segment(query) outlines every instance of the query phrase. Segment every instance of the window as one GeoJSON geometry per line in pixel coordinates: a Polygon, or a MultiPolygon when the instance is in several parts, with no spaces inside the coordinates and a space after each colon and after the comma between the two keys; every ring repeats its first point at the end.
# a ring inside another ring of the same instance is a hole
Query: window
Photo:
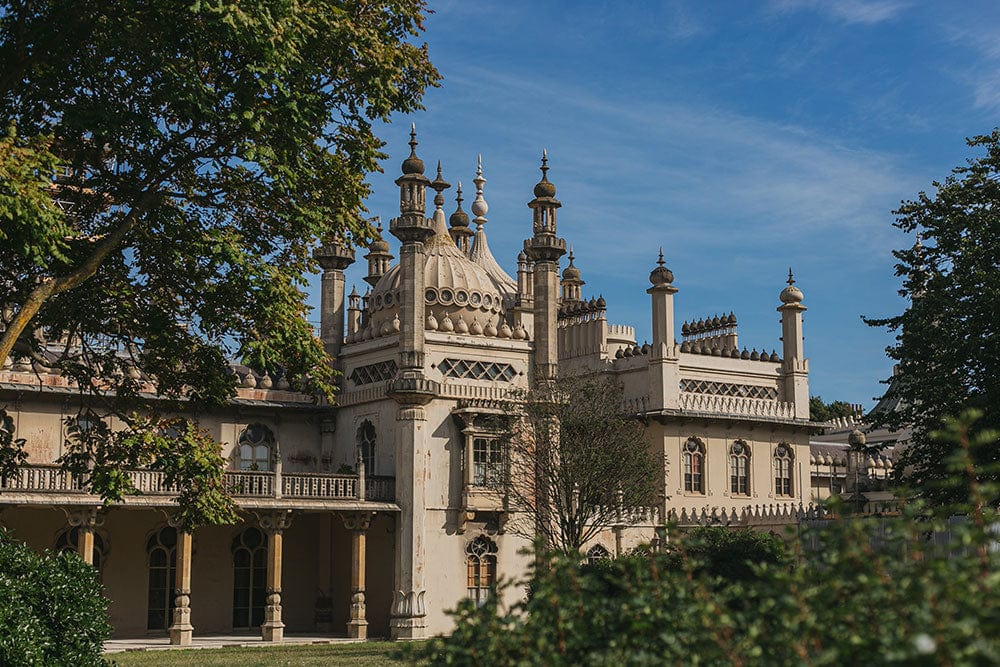
{"type": "Polygon", "coordinates": [[[503,467],[503,459],[502,448],[497,438],[477,437],[473,439],[473,486],[485,486],[499,480],[503,467]]]}
{"type": "Polygon", "coordinates": [[[496,580],[497,555],[497,545],[487,537],[481,535],[467,545],[466,551],[467,557],[467,578],[468,598],[473,599],[478,607],[484,604],[491,594],[496,580]]]}
{"type": "Polygon", "coordinates": [[[792,473],[792,451],[788,445],[781,443],[775,448],[774,457],[775,483],[775,493],[779,496],[793,496],[792,473]]]}
{"type": "Polygon", "coordinates": [[[593,546],[587,551],[586,556],[587,562],[592,564],[604,560],[608,560],[611,558],[611,554],[606,548],[599,544],[593,546]]]}
{"type": "Polygon", "coordinates": [[[146,547],[148,558],[148,590],[147,613],[147,630],[165,630],[169,628],[173,616],[176,567],[176,551],[177,537],[176,530],[171,527],[164,527],[148,539],[146,547]]]}
{"type": "Polygon", "coordinates": [[[253,628],[258,627],[263,623],[266,597],[267,553],[267,543],[264,535],[258,528],[247,528],[234,538],[232,545],[234,572],[233,628],[253,628]]]}
{"type": "Polygon", "coordinates": [[[259,424],[254,424],[249,426],[244,430],[239,439],[240,470],[271,471],[272,452],[274,443],[274,435],[266,426],[259,424]]]}
{"type": "Polygon", "coordinates": [[[375,474],[376,429],[370,420],[364,420],[357,431],[357,443],[365,469],[367,475],[375,474]]]}
{"type": "Polygon", "coordinates": [[[684,487],[685,492],[704,494],[704,447],[700,440],[692,438],[685,443],[683,453],[684,487]]]}
{"type": "MultiPolygon", "coordinates": [[[[55,552],[71,551],[78,554],[78,549],[80,533],[80,527],[73,527],[65,530],[60,533],[55,544],[55,552]]],[[[93,557],[93,567],[100,572],[107,553],[106,543],[101,535],[95,531],[94,534],[93,557]]]]}
{"type": "Polygon", "coordinates": [[[749,447],[743,440],[737,440],[730,446],[730,469],[731,485],[730,490],[733,495],[749,495],[749,447]]]}

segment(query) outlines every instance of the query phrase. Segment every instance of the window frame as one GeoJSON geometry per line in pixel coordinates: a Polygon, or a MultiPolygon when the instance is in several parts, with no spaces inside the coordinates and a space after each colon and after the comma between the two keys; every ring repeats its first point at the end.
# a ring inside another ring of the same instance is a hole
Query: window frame
{"type": "Polygon", "coordinates": [[[695,495],[706,495],[706,449],[704,443],[696,437],[689,437],[682,446],[682,486],[684,493],[695,495]]]}
{"type": "Polygon", "coordinates": [[[489,598],[495,594],[498,564],[497,556],[498,550],[497,544],[491,539],[485,535],[480,535],[467,544],[465,551],[466,555],[467,597],[472,600],[477,607],[484,605],[489,598]]]}
{"type": "Polygon", "coordinates": [[[729,450],[729,466],[730,480],[729,491],[732,496],[749,497],[752,491],[750,475],[751,467],[751,454],[749,445],[743,439],[738,439],[731,444],[729,450]]]}
{"type": "Polygon", "coordinates": [[[779,443],[775,448],[773,456],[774,486],[774,492],[776,497],[793,498],[795,490],[794,478],[794,453],[791,446],[786,443],[779,443]]]}
{"type": "Polygon", "coordinates": [[[236,447],[238,459],[239,472],[273,472],[275,465],[276,440],[273,430],[260,422],[255,422],[247,425],[239,435],[236,447]],[[251,435],[256,429],[260,429],[261,437],[254,440],[251,435]]]}

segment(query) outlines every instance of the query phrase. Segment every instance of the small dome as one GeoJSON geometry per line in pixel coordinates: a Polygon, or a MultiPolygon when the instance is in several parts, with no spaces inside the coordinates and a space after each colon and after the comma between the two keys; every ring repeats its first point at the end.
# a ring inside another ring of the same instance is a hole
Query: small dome
{"type": "Polygon", "coordinates": [[[547,179],[547,172],[549,168],[547,164],[547,151],[543,148],[542,163],[540,168],[543,174],[542,178],[534,187],[533,193],[536,198],[541,198],[545,197],[552,198],[556,196],[556,186],[547,179]]]}
{"type": "Polygon", "coordinates": [[[386,242],[382,233],[383,229],[381,222],[379,222],[376,229],[377,233],[376,236],[368,247],[369,252],[375,254],[388,254],[390,250],[389,244],[386,242]]]}
{"type": "Polygon", "coordinates": [[[804,296],[801,290],[794,285],[795,281],[793,276],[791,268],[789,269],[788,286],[783,289],[779,295],[780,302],[787,304],[799,303],[803,300],[804,296]]]}
{"type": "Polygon", "coordinates": [[[449,224],[452,228],[461,227],[469,227],[469,216],[464,210],[458,209],[449,217],[449,224]]]}
{"type": "Polygon", "coordinates": [[[571,250],[569,257],[569,265],[564,270],[562,274],[562,280],[580,280],[581,276],[581,271],[573,264],[574,258],[571,250]]]}
{"type": "Polygon", "coordinates": [[[401,164],[401,170],[404,175],[423,175],[425,170],[424,162],[415,154],[415,149],[418,144],[416,138],[415,125],[411,123],[410,141],[411,153],[401,164]]]}
{"type": "Polygon", "coordinates": [[[660,248],[659,257],[657,262],[658,266],[651,271],[649,277],[650,282],[654,287],[671,284],[674,279],[673,273],[666,267],[664,262],[662,248],[660,248]]]}

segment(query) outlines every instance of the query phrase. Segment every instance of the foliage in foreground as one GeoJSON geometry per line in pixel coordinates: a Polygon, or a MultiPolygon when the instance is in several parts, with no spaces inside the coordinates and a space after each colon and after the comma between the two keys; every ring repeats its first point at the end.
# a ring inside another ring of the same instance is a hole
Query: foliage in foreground
{"type": "Polygon", "coordinates": [[[82,561],[76,554],[47,552],[40,555],[26,545],[13,540],[0,529],[0,665],[88,666],[105,664],[101,656],[103,643],[112,633],[107,617],[108,601],[103,594],[96,570],[82,561]]]}
{"type": "Polygon", "coordinates": [[[374,641],[362,643],[337,643],[330,645],[285,645],[281,646],[210,649],[131,652],[110,654],[106,657],[118,667],[138,667],[142,666],[169,667],[228,667],[235,664],[244,667],[261,667],[277,665],[286,665],[326,667],[393,667],[409,664],[397,656],[399,643],[374,641]]]}
{"type": "MultiPolygon", "coordinates": [[[[456,628],[452,637],[434,639],[418,653],[433,664],[470,665],[721,665],[975,665],[1000,664],[1000,573],[997,553],[989,549],[998,519],[996,509],[984,505],[973,475],[966,519],[958,524],[925,512],[926,506],[918,502],[908,503],[899,518],[863,518],[826,521],[789,536],[791,560],[768,557],[727,572],[707,567],[705,563],[732,561],[731,543],[712,541],[713,530],[679,537],[670,553],[619,559],[596,570],[580,566],[577,558],[554,555],[531,574],[531,597],[508,609],[499,609],[496,596],[480,609],[466,602],[455,611],[456,628]]],[[[968,460],[968,428],[975,415],[951,422],[965,463],[956,459],[951,470],[960,474],[968,460]]]]}

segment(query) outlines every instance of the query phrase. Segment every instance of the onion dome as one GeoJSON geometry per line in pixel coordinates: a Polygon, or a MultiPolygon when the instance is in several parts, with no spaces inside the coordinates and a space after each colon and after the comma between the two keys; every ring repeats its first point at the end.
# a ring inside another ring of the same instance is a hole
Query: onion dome
{"type": "MultiPolygon", "coordinates": [[[[437,207],[432,218],[435,235],[425,242],[424,279],[424,293],[418,297],[423,298],[427,308],[434,310],[440,331],[458,330],[460,321],[467,328],[477,315],[481,318],[495,316],[503,310],[503,294],[495,281],[484,268],[465,255],[455,244],[448,231],[443,210],[437,207]]],[[[371,319],[379,329],[384,321],[392,322],[399,312],[400,300],[403,295],[403,277],[400,265],[396,263],[377,282],[370,298],[371,319]]]]}
{"type": "Polygon", "coordinates": [[[568,257],[569,263],[562,273],[562,280],[580,280],[581,276],[581,272],[574,264],[575,257],[571,246],[568,257]]]}
{"type": "Polygon", "coordinates": [[[659,258],[657,262],[658,266],[651,271],[649,278],[650,282],[654,287],[671,284],[674,279],[674,275],[665,265],[663,257],[662,246],[659,252],[659,258]]]}
{"type": "Polygon", "coordinates": [[[410,139],[409,144],[411,148],[411,153],[402,163],[401,170],[404,175],[416,174],[420,175],[424,174],[425,168],[424,162],[415,154],[415,149],[418,144],[415,138],[415,124],[411,123],[410,139]]]}
{"type": "Polygon", "coordinates": [[[803,294],[801,290],[793,285],[795,282],[791,268],[789,268],[788,281],[787,279],[788,286],[782,290],[778,298],[785,304],[795,304],[800,303],[803,299],[803,294]]]}
{"type": "Polygon", "coordinates": [[[547,150],[543,149],[542,162],[541,170],[543,174],[542,179],[534,187],[533,193],[536,198],[544,198],[542,197],[553,198],[556,194],[556,186],[547,179],[547,172],[549,168],[547,164],[547,150]]]}
{"type": "Polygon", "coordinates": [[[686,336],[690,335],[690,326],[689,324],[686,320],[682,325],[681,331],[682,335],[686,336]]]}
{"type": "Polygon", "coordinates": [[[734,312],[731,311],[727,318],[727,322],[729,326],[733,326],[737,325],[737,319],[734,313],[734,312]]]}
{"type": "Polygon", "coordinates": [[[717,329],[721,326],[721,322],[718,316],[714,316],[711,322],[711,326],[713,329],[717,329]]]}
{"type": "Polygon", "coordinates": [[[598,308],[602,310],[606,308],[606,302],[601,294],[599,296],[596,303],[598,308]]]}
{"type": "Polygon", "coordinates": [[[390,245],[386,242],[382,233],[383,229],[380,218],[376,228],[378,234],[368,247],[369,252],[376,253],[384,253],[386,254],[390,252],[390,245]]]}
{"type": "Polygon", "coordinates": [[[469,228],[469,215],[463,210],[462,205],[463,200],[462,193],[462,185],[460,180],[457,185],[457,197],[456,195],[457,209],[449,218],[449,225],[453,228],[469,228]]]}
{"type": "Polygon", "coordinates": [[[744,360],[749,360],[750,358],[750,353],[745,346],[740,355],[740,358],[744,360]]]}

